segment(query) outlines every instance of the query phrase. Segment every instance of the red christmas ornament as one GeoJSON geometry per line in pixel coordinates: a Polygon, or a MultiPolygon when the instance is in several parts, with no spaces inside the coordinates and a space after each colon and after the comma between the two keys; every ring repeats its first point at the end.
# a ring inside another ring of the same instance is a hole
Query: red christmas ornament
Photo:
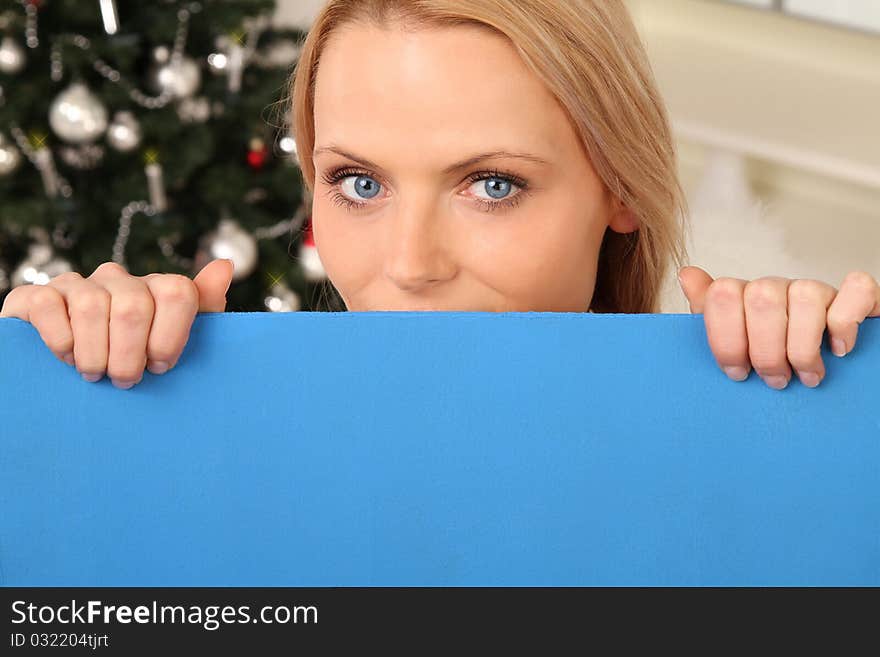
{"type": "Polygon", "coordinates": [[[315,243],[314,236],[311,223],[311,218],[310,216],[306,223],[304,230],[303,245],[311,247],[316,247],[315,243]]]}
{"type": "Polygon", "coordinates": [[[306,220],[303,229],[303,238],[299,252],[299,259],[305,276],[308,280],[316,282],[326,279],[327,275],[319,256],[314,237],[311,221],[311,215],[306,220]]]}
{"type": "Polygon", "coordinates": [[[250,167],[255,170],[261,169],[265,164],[268,154],[268,148],[262,139],[255,138],[250,141],[250,149],[247,155],[247,161],[250,167]]]}

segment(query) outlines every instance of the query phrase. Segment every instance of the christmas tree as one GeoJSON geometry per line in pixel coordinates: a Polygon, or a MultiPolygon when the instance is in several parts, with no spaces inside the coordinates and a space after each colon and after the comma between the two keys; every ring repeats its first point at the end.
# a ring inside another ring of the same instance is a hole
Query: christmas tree
{"type": "Polygon", "coordinates": [[[214,258],[232,258],[236,272],[227,297],[228,311],[340,310],[338,298],[328,285],[311,237],[309,205],[297,162],[295,141],[289,136],[288,84],[305,33],[273,27],[274,0],[163,0],[121,3],[110,0],[0,0],[0,305],[12,287],[43,283],[71,268],[87,277],[101,262],[116,261],[136,276],[157,272],[193,275],[214,258]]]}

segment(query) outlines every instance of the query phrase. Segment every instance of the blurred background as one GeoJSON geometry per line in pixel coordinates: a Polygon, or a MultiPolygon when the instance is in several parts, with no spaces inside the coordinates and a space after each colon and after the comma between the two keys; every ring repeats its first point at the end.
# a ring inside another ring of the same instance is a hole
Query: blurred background
{"type": "MultiPolygon", "coordinates": [[[[838,288],[847,272],[861,269],[880,279],[880,2],[873,0],[751,0],[743,3],[718,0],[629,0],[629,5],[646,46],[675,130],[680,161],[680,175],[690,202],[692,234],[690,261],[713,275],[751,279],[767,275],[825,280],[838,288]]],[[[663,300],[664,312],[687,312],[687,305],[675,281],[671,281],[663,300]]]]}
{"type": "MultiPolygon", "coordinates": [[[[269,0],[129,3],[117,12],[113,0],[1,0],[0,13],[0,300],[13,285],[43,282],[68,266],[85,273],[110,258],[123,263],[136,275],[157,271],[192,273],[211,257],[232,257],[238,274],[229,294],[229,311],[278,311],[339,309],[338,301],[328,290],[309,230],[308,199],[303,198],[293,145],[274,112],[297,54],[297,38],[307,30],[323,0],[269,0]]],[[[861,270],[880,276],[880,1],[859,0],[626,0],[646,46],[676,134],[680,173],[690,207],[689,261],[714,275],[750,279],[771,275],[822,280],[838,287],[848,271],[861,270]]],[[[662,312],[689,312],[673,272],[662,295],[662,312]]]]}

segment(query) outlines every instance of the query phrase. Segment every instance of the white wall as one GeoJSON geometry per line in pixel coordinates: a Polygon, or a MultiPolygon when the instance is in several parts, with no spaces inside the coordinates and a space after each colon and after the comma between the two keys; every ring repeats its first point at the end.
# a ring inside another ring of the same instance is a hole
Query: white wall
{"type": "Polygon", "coordinates": [[[276,22],[280,24],[294,26],[306,26],[310,24],[323,4],[325,0],[278,0],[277,5],[276,22]]]}
{"type": "Polygon", "coordinates": [[[880,31],[880,4],[875,0],[785,0],[784,5],[787,11],[793,12],[808,17],[836,22],[842,25],[855,27],[860,29],[880,31]]]}

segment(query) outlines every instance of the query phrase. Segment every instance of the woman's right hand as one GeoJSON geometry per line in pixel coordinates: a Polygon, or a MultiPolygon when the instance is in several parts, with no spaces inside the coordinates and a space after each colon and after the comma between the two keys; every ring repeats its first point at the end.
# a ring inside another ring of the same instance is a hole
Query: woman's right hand
{"type": "Polygon", "coordinates": [[[20,285],[9,292],[0,311],[0,317],[15,317],[32,323],[49,349],[61,360],[75,366],[86,381],[99,381],[106,372],[117,388],[127,389],[140,382],[145,368],[157,375],[173,368],[187,343],[194,318],[200,312],[225,312],[226,294],[231,283],[234,267],[231,260],[219,259],[210,262],[192,280],[183,275],[154,273],[143,276],[131,276],[119,263],[104,262],[87,278],[74,271],[57,276],[44,285],[20,285]]]}

